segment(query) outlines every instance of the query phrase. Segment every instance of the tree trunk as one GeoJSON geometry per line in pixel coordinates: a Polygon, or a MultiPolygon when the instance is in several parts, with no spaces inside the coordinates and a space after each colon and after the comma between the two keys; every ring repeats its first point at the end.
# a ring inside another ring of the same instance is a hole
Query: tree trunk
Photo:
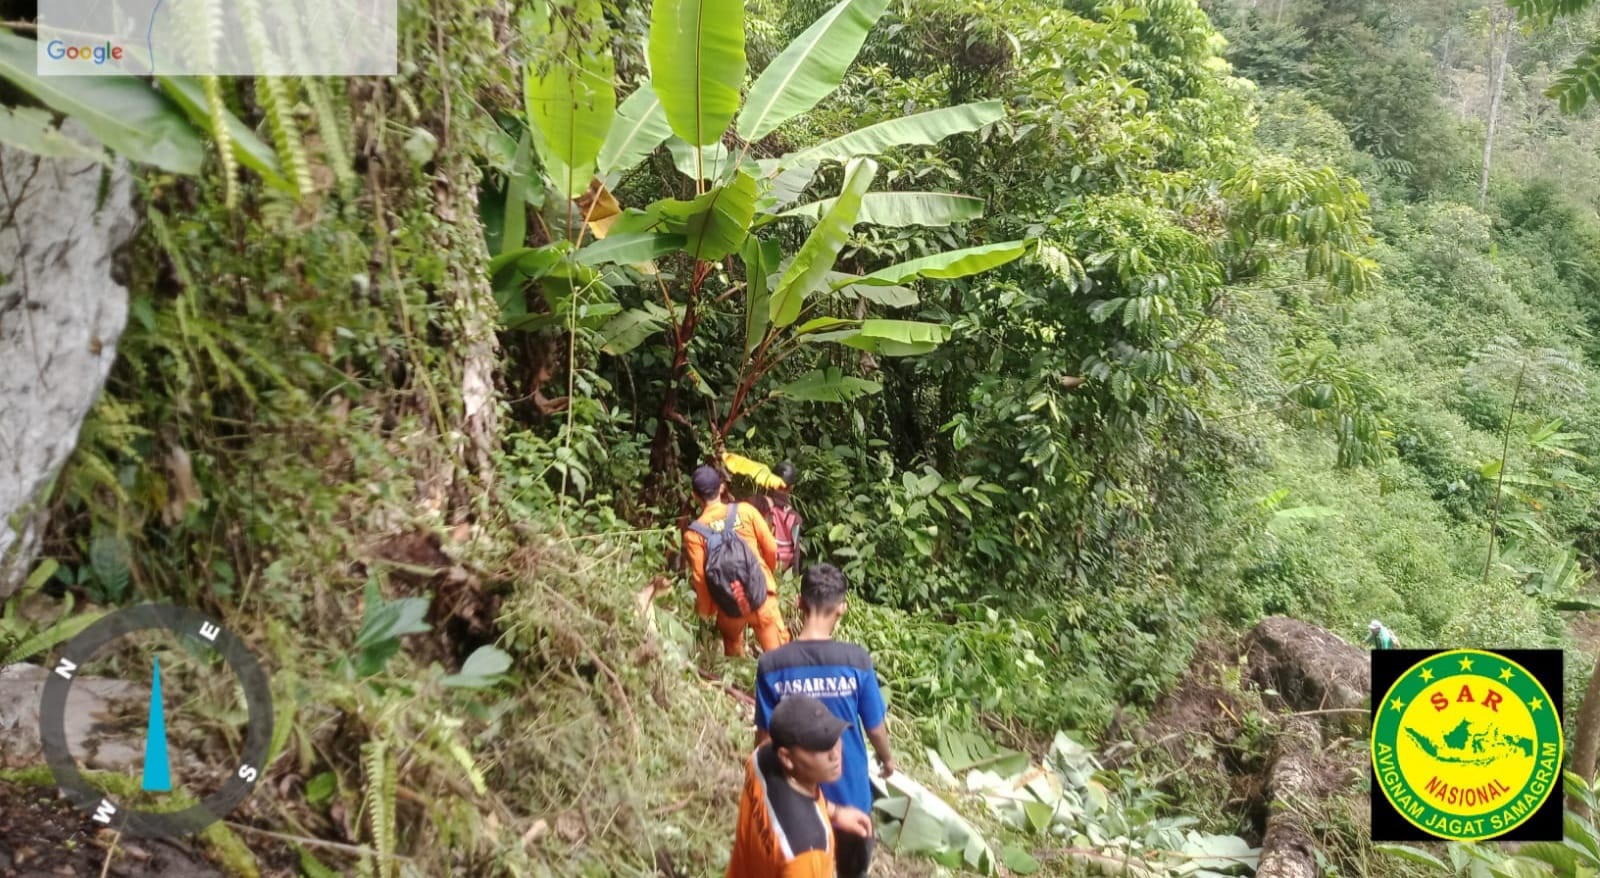
{"type": "Polygon", "coordinates": [[[696,312],[697,298],[695,291],[691,289],[683,321],[671,332],[674,348],[674,358],[665,389],[651,446],[650,459],[650,472],[647,478],[645,493],[647,500],[666,506],[677,478],[678,458],[674,436],[675,424],[687,425],[687,421],[677,409],[682,385],[688,373],[687,349],[695,331],[698,317],[696,312]]]}
{"type": "Polygon", "coordinates": [[[0,145],[0,462],[0,577],[0,600],[14,592],[27,575],[44,528],[48,490],[76,446],[82,423],[99,395],[113,363],[128,313],[127,289],[115,275],[117,254],[133,237],[138,224],[131,182],[125,163],[118,160],[111,171],[103,205],[97,207],[103,173],[94,162],[46,158],[0,145]]]}
{"type": "MultiPolygon", "coordinates": [[[[1590,680],[1575,722],[1571,769],[1592,785],[1594,779],[1597,759],[1600,754],[1600,658],[1597,658],[1596,668],[1590,680]]],[[[1587,809],[1580,799],[1569,798],[1569,807],[1581,815],[1587,817],[1587,809]]]]}
{"type": "Polygon", "coordinates": [[[1304,804],[1319,801],[1315,759],[1323,744],[1316,726],[1308,717],[1289,717],[1279,734],[1268,782],[1268,815],[1256,878],[1319,878],[1320,873],[1316,861],[1316,844],[1307,827],[1305,818],[1295,810],[1304,804]]]}
{"type": "Polygon", "coordinates": [[[1491,166],[1492,149],[1503,90],[1504,79],[1511,42],[1513,23],[1507,10],[1500,9],[1493,12],[1490,21],[1489,74],[1491,93],[1478,193],[1478,203],[1481,211],[1485,206],[1491,166]],[[1499,35],[1499,58],[1495,58],[1497,23],[1499,35]]]}

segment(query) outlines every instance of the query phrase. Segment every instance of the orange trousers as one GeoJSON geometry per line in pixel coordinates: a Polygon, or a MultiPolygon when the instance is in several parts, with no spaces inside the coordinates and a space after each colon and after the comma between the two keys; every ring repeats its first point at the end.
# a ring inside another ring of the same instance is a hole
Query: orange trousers
{"type": "Polygon", "coordinates": [[[753,629],[758,643],[764,652],[773,650],[789,642],[790,636],[779,607],[779,601],[775,594],[769,593],[768,598],[760,608],[739,618],[725,615],[719,610],[717,614],[717,626],[722,636],[725,657],[741,657],[746,654],[744,635],[747,628],[753,629]]]}

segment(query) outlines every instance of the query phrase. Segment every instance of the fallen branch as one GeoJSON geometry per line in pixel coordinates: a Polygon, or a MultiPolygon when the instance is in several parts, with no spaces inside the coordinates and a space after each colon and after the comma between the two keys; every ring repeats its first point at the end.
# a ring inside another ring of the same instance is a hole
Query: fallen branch
{"type": "Polygon", "coordinates": [[[714,683],[728,695],[748,706],[755,706],[755,700],[753,696],[726,683],[718,677],[714,676],[696,666],[695,670],[700,677],[707,682],[714,683]]]}
{"type": "Polygon", "coordinates": [[[1307,710],[1286,714],[1286,716],[1308,716],[1325,715],[1348,714],[1371,715],[1371,710],[1363,708],[1324,708],[1326,709],[1307,710]]]}
{"type": "Polygon", "coordinates": [[[1157,873],[1143,859],[1136,861],[1127,856],[1119,857],[1107,854],[1097,850],[1081,848],[1068,848],[1049,852],[1048,857],[1065,859],[1085,867],[1093,867],[1103,875],[1112,876],[1127,876],[1127,878],[1156,878],[1157,873]]]}
{"type": "MultiPolygon", "coordinates": [[[[382,853],[373,848],[345,844],[307,836],[299,836],[262,829],[246,824],[229,821],[223,821],[229,828],[269,837],[294,844],[326,848],[357,856],[365,856],[384,857],[382,853]]],[[[410,863],[413,858],[397,854],[391,854],[387,858],[410,863]]]]}

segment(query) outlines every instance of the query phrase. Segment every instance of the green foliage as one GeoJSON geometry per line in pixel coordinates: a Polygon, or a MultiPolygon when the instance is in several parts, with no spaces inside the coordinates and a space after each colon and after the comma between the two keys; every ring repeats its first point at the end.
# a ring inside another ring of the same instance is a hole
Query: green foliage
{"type": "Polygon", "coordinates": [[[365,590],[365,610],[361,626],[354,643],[355,657],[352,666],[355,673],[361,676],[371,676],[381,673],[388,661],[399,652],[401,636],[429,631],[430,627],[424,620],[427,614],[428,600],[424,598],[405,598],[391,601],[383,600],[376,578],[369,578],[365,590]]]}
{"type": "Polygon", "coordinates": [[[69,596],[55,619],[44,625],[27,621],[20,616],[19,609],[31,596],[39,592],[58,570],[59,564],[52,559],[44,561],[32,572],[19,591],[12,595],[0,609],[0,666],[10,665],[49,651],[77,634],[99,619],[104,614],[96,610],[73,615],[74,602],[69,596]]]}
{"type": "MultiPolygon", "coordinates": [[[[1581,112],[1589,100],[1600,96],[1600,42],[1595,42],[1584,49],[1568,68],[1560,73],[1545,95],[1558,101],[1563,111],[1569,113],[1581,112]]],[[[1577,16],[1593,6],[1593,0],[1508,0],[1508,5],[1517,11],[1521,18],[1549,25],[1558,18],[1577,16]]]]}
{"type": "Polygon", "coordinates": [[[660,102],[651,83],[641,85],[618,106],[615,116],[597,157],[597,171],[603,175],[631,168],[638,164],[672,135],[660,102]]]}
{"type": "MultiPolygon", "coordinates": [[[[614,355],[636,350],[666,321],[670,368],[662,383],[650,467],[663,475],[671,460],[670,423],[686,422],[677,410],[680,385],[716,400],[718,393],[690,363],[705,305],[743,292],[744,357],[720,363],[733,390],[709,407],[711,443],[719,448],[736,423],[767,401],[785,397],[818,400],[848,398],[881,386],[867,379],[835,380],[823,368],[761,395],[756,386],[810,341],[839,340],[894,356],[921,353],[949,337],[944,330],[862,325],[848,336],[794,330],[814,292],[963,277],[1021,257],[1024,242],[953,251],[862,275],[834,271],[856,223],[945,225],[978,217],[976,199],[879,197],[861,213],[879,165],[865,154],[905,143],[928,143],[987,124],[1003,112],[998,104],[952,108],[856,132],[820,150],[750,162],[748,143],[736,155],[719,141],[736,108],[744,71],[742,8],[662,1],[652,6],[651,82],[610,115],[603,99],[584,111],[582,155],[542,155],[545,175],[559,174],[569,161],[582,161],[584,173],[554,187],[560,202],[588,187],[587,203],[546,204],[565,213],[565,222],[546,222],[546,236],[564,238],[536,248],[520,248],[522,205],[515,176],[509,180],[499,221],[501,253],[490,265],[507,328],[534,330],[563,326],[572,334],[590,318],[611,318],[600,346],[614,355]],[[676,169],[694,184],[693,199],[659,198],[645,207],[624,209],[603,190],[579,185],[592,156],[604,153],[610,163],[647,155],[662,139],[651,101],[657,102],[675,136],[666,143],[676,169]],[[829,162],[849,158],[837,196],[814,208],[815,226],[784,267],[780,238],[758,238],[754,233],[780,220],[779,210],[829,162]],[[654,313],[653,295],[630,301],[616,291],[640,282],[659,284],[665,314],[654,313]],[[676,241],[689,267],[669,288],[659,266],[676,263],[669,248],[676,241]],[[711,268],[738,253],[743,280],[711,268]],[[547,304],[545,313],[530,308],[524,294],[536,283],[547,304]],[[786,173],[799,168],[805,180],[792,185],[786,173]]],[[[760,139],[833,93],[885,3],[842,0],[773,59],[751,87],[738,122],[743,137],[760,139]]],[[[568,117],[546,118],[535,108],[572,104],[536,66],[529,71],[527,124],[541,143],[578,130],[568,117]]],[[[582,71],[586,56],[576,44],[547,45],[553,70],[582,71]]],[[[595,39],[604,29],[596,24],[580,30],[595,39]]]]}
{"type": "Polygon", "coordinates": [[[1224,184],[1223,194],[1232,204],[1231,224],[1234,244],[1241,253],[1234,258],[1244,260],[1253,241],[1273,242],[1304,251],[1304,273],[1309,277],[1324,277],[1344,295],[1356,295],[1368,289],[1375,280],[1377,264],[1353,251],[1368,241],[1368,201],[1358,182],[1329,168],[1310,169],[1276,157],[1252,162],[1224,184]]]}
{"type": "Polygon", "coordinates": [[[536,5],[530,31],[546,35],[546,41],[534,47],[536,61],[527,69],[524,94],[536,144],[550,175],[566,197],[575,197],[587,189],[602,147],[606,143],[616,108],[613,61],[608,44],[609,32],[605,25],[599,0],[582,0],[572,5],[536,5]]]}
{"type": "Polygon", "coordinates": [[[163,92],[182,108],[196,124],[207,124],[223,158],[223,172],[231,177],[234,161],[256,172],[267,185],[285,192],[293,192],[293,186],[283,177],[276,153],[226,107],[222,84],[217,77],[205,77],[197,81],[191,77],[159,77],[163,92]]]}
{"type": "Polygon", "coordinates": [[[1600,96],[1600,42],[1588,48],[1567,70],[1562,71],[1554,83],[1546,92],[1547,96],[1558,101],[1563,112],[1578,113],[1585,107],[1590,99],[1600,96]]]}
{"type": "MultiPolygon", "coordinates": [[[[1287,612],[1352,638],[1376,614],[1412,642],[1559,643],[1596,552],[1594,437],[1600,229],[1583,197],[1593,173],[1582,121],[1543,117],[1527,99],[1540,63],[1567,64],[1554,41],[1512,79],[1508,165],[1483,213],[1452,198],[1478,136],[1437,99],[1443,73],[1461,79],[1422,11],[1365,3],[1034,2],[811,2],[600,4],[584,0],[496,31],[476,4],[407,17],[403,71],[448,71],[449,84],[409,73],[348,95],[335,84],[291,79],[237,91],[203,82],[161,84],[174,119],[205,130],[252,178],[143,179],[148,209],[117,366],[58,489],[47,547],[69,600],[161,597],[223,608],[285,659],[279,776],[288,817],[372,844],[371,874],[411,857],[436,874],[640,874],[721,872],[727,832],[679,817],[724,805],[749,732],[719,688],[699,685],[688,663],[743,686],[749,666],[719,664],[696,639],[681,586],[639,615],[634,601],[680,540],[672,522],[682,470],[734,442],[752,458],[797,461],[809,557],[842,566],[855,594],[841,635],[869,646],[889,688],[893,716],[934,743],[955,729],[1092,730],[1153,704],[1184,669],[1193,641],[1287,612]],[[438,573],[368,559],[369,537],[411,526],[467,535],[446,548],[503,605],[494,644],[453,642],[444,594],[406,584],[438,573]],[[307,185],[310,118],[337,186],[307,185]],[[480,483],[459,460],[483,455],[495,478],[480,483]],[[481,448],[465,414],[497,424],[481,448]],[[1498,532],[1498,563],[1483,571],[1485,535],[1498,532]],[[1569,152],[1541,168],[1557,130],[1569,152]],[[347,575],[353,555],[378,572],[347,575]]],[[[1131,773],[1101,775],[1127,793],[1073,848],[1189,848],[1172,803],[1131,773]]],[[[63,149],[51,117],[16,111],[3,118],[45,149],[63,149]]],[[[67,630],[6,615],[0,653],[67,630]]],[[[1014,865],[1047,822],[1028,816],[999,848],[1014,865]]],[[[1221,865],[1204,836],[1191,859],[1221,865]]]]}
{"type": "Polygon", "coordinates": [[[737,132],[746,141],[759,141],[789,120],[809,110],[840,85],[846,69],[854,60],[871,28],[886,8],[889,0],[853,0],[839,3],[822,16],[766,66],[751,86],[738,117],[737,132]]]}
{"type": "Polygon", "coordinates": [[[893,147],[915,145],[933,145],[950,136],[979,129],[1002,118],[1005,109],[998,100],[932,110],[874,124],[824,142],[802,149],[779,161],[779,166],[797,166],[828,161],[842,161],[877,154],[893,147]]]}
{"type": "Polygon", "coordinates": [[[744,24],[744,4],[738,0],[662,0],[652,3],[650,62],[656,91],[673,132],[692,145],[702,146],[718,141],[738,110],[746,68],[744,24]]]}
{"type": "MultiPolygon", "coordinates": [[[[47,77],[36,74],[37,43],[18,36],[9,29],[0,29],[0,76],[55,111],[68,114],[107,147],[129,159],[181,174],[196,174],[203,162],[203,147],[197,132],[173,102],[136,79],[118,76],[102,77],[47,77]]],[[[18,131],[7,140],[17,146],[40,142],[37,137],[54,129],[42,120],[12,115],[11,123],[18,131]]]]}
{"type": "Polygon", "coordinates": [[[818,288],[835,262],[851,227],[855,224],[862,200],[877,171],[877,164],[869,159],[852,159],[846,169],[845,182],[840,194],[815,226],[774,288],[770,301],[770,323],[773,328],[782,328],[793,324],[799,316],[806,296],[818,288]]]}

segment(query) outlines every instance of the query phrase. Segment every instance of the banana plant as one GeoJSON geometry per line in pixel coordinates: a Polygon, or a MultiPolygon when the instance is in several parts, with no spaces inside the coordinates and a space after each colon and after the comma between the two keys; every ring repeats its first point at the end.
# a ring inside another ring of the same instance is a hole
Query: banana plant
{"type": "Polygon", "coordinates": [[[1593,878],[1600,875],[1600,833],[1590,815],[1597,811],[1596,789],[1572,771],[1563,772],[1564,790],[1570,802],[1584,810],[1566,809],[1563,820],[1563,841],[1534,842],[1522,844],[1514,855],[1506,853],[1497,845],[1473,845],[1450,842],[1446,847],[1450,860],[1449,864],[1422,849],[1400,844],[1379,844],[1374,849],[1396,858],[1432,868],[1439,875],[1503,878],[1593,878]]]}
{"type": "Polygon", "coordinates": [[[775,158],[753,155],[762,140],[836,91],[889,0],[840,0],[774,58],[747,88],[743,0],[656,0],[652,5],[648,80],[617,103],[600,0],[579,0],[536,22],[544,50],[525,76],[528,131],[543,168],[546,205],[538,215],[550,243],[534,248],[506,239],[490,270],[514,310],[521,290],[536,286],[552,308],[529,321],[596,322],[608,353],[621,354],[659,332],[671,350],[671,372],[662,400],[651,455],[652,473],[672,470],[672,424],[694,427],[677,410],[685,385],[715,396],[689,363],[689,347],[704,312],[723,302],[742,304],[744,336],[735,385],[712,409],[708,429],[717,448],[739,419],[771,399],[840,402],[879,391],[879,384],[832,369],[816,369],[787,384],[762,391],[763,380],[782,362],[817,343],[836,343],[885,356],[909,356],[929,352],[949,338],[950,327],[913,321],[826,316],[824,304],[848,297],[895,308],[916,303],[911,281],[966,277],[1015,260],[1030,249],[1029,239],[994,243],[926,256],[859,275],[835,270],[840,253],[856,224],[947,226],[981,217],[982,200],[952,193],[871,191],[879,168],[873,157],[897,146],[934,144],[954,134],[976,131],[1004,117],[1000,101],[963,104],[881,122],[775,158]],[[623,207],[609,193],[622,174],[661,148],[692,185],[693,197],[623,207]],[[626,310],[617,305],[610,282],[634,275],[658,290],[661,301],[626,310]],[[822,167],[842,164],[842,186],[829,197],[797,204],[822,167]],[[810,223],[809,235],[793,254],[784,254],[772,226],[783,221],[810,223]],[[670,260],[672,281],[656,262],[670,260]]]}

